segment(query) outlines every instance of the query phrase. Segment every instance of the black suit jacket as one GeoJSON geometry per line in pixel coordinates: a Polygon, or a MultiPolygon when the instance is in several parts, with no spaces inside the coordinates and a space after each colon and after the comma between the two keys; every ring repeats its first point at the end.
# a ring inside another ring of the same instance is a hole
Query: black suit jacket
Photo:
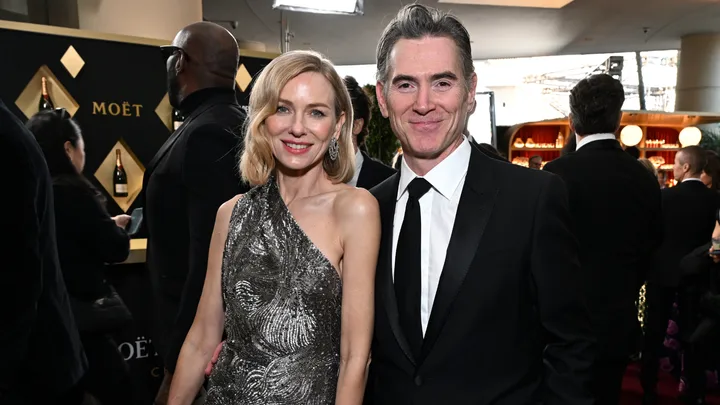
{"type": "Polygon", "coordinates": [[[378,161],[373,159],[363,151],[360,151],[363,157],[363,161],[357,182],[356,187],[367,189],[369,190],[379,184],[386,179],[396,173],[396,170],[378,161]]]}
{"type": "Polygon", "coordinates": [[[0,162],[0,172],[6,173],[3,186],[6,192],[0,200],[0,210],[3,214],[0,220],[0,227],[7,236],[0,246],[0,257],[4,261],[0,267],[0,347],[3,353],[0,363],[0,404],[25,404],[34,401],[51,403],[52,399],[65,392],[78,382],[87,368],[87,363],[71,311],[68,296],[59,265],[56,243],[52,184],[43,153],[32,135],[0,100],[0,149],[5,153],[0,162]]]}
{"type": "Polygon", "coordinates": [[[674,187],[662,190],[664,240],[659,249],[655,252],[653,268],[648,277],[649,283],[670,287],[678,286],[681,274],[679,265],[682,258],[696,248],[706,243],[711,239],[717,211],[720,204],[720,199],[717,191],[707,188],[701,181],[689,180],[678,184],[674,187]]]}
{"type": "Polygon", "coordinates": [[[176,361],[187,333],[192,324],[201,294],[206,273],[209,245],[217,211],[220,205],[234,196],[247,190],[241,181],[238,171],[238,157],[242,147],[241,129],[246,117],[231,90],[206,89],[192,95],[186,102],[200,103],[189,114],[184,122],[163,145],[151,162],[145,175],[145,208],[144,212],[148,241],[147,259],[158,307],[160,333],[156,346],[168,369],[174,371],[176,361]]]}
{"type": "Polygon", "coordinates": [[[105,276],[106,263],[117,263],[126,260],[129,254],[129,236],[123,228],[118,227],[107,211],[105,207],[95,196],[90,188],[73,180],[59,178],[54,181],[54,193],[59,257],[66,286],[70,296],[86,301],[95,300],[110,292],[105,276]]]}
{"type": "Polygon", "coordinates": [[[652,254],[662,241],[661,198],[659,184],[652,174],[621,148],[617,140],[599,140],[588,143],[576,151],[547,163],[543,169],[558,174],[564,181],[568,190],[570,210],[573,219],[580,248],[580,260],[585,287],[584,291],[593,323],[593,329],[598,339],[599,351],[603,357],[627,358],[633,348],[635,336],[638,327],[636,302],[639,291],[652,264],[652,254]]]}
{"type": "Polygon", "coordinates": [[[375,324],[370,371],[365,399],[367,404],[385,405],[408,404],[479,404],[512,405],[542,403],[584,405],[593,403],[588,386],[593,352],[588,317],[579,288],[579,271],[576,240],[570,231],[566,192],[563,183],[557,176],[516,166],[487,157],[473,146],[468,171],[424,341],[422,357],[414,358],[399,323],[391,269],[393,223],[399,174],[393,176],[372,190],[380,205],[382,232],[376,278],[375,324]]]}

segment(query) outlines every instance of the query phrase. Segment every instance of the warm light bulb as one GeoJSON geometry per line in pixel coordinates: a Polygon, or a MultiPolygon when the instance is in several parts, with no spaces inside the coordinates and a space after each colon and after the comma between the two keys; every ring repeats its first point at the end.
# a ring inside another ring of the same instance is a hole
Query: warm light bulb
{"type": "Polygon", "coordinates": [[[634,146],[640,143],[642,139],[643,134],[642,130],[639,126],[633,125],[629,125],[624,127],[621,131],[620,135],[620,139],[623,144],[627,146],[634,146]]]}
{"type": "Polygon", "coordinates": [[[682,147],[690,146],[699,144],[702,137],[701,131],[696,127],[687,127],[682,130],[679,135],[679,141],[682,147]]]}

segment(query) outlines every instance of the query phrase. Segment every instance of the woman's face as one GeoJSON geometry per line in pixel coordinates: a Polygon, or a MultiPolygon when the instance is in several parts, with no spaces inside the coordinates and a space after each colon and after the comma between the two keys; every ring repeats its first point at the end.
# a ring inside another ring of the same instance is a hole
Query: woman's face
{"type": "Polygon", "coordinates": [[[703,183],[709,188],[712,188],[712,184],[713,178],[704,171],[703,171],[700,178],[703,183]]]}
{"type": "Polygon", "coordinates": [[[73,165],[79,173],[82,173],[85,163],[85,147],[83,139],[81,135],[78,139],[76,146],[73,146],[70,141],[65,142],[65,150],[73,165]]]}
{"type": "Polygon", "coordinates": [[[270,138],[274,155],[280,166],[295,171],[303,171],[315,166],[321,162],[328,148],[331,138],[339,136],[345,117],[336,117],[335,110],[335,94],[329,81],[321,74],[314,72],[306,72],[295,77],[286,84],[280,93],[276,112],[265,120],[266,129],[270,138]]]}

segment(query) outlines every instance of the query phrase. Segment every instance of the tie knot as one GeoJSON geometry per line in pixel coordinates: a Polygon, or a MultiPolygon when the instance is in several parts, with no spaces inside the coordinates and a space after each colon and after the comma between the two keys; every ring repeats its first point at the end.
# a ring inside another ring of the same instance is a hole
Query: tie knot
{"type": "Polygon", "coordinates": [[[423,178],[417,177],[411,181],[408,186],[408,192],[410,197],[419,200],[424,194],[428,192],[430,188],[432,188],[431,184],[423,178]]]}

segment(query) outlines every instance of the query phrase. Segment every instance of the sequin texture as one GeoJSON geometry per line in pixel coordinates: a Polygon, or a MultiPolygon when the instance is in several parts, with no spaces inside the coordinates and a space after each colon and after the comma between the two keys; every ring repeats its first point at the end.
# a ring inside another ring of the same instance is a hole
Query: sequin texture
{"type": "Polygon", "coordinates": [[[339,366],[341,306],[341,281],[334,267],[306,235],[292,216],[281,197],[276,182],[272,179],[264,185],[256,187],[242,197],[233,209],[222,264],[222,290],[225,312],[226,342],[210,377],[207,404],[278,405],[301,404],[317,405],[334,404],[339,366]]]}

